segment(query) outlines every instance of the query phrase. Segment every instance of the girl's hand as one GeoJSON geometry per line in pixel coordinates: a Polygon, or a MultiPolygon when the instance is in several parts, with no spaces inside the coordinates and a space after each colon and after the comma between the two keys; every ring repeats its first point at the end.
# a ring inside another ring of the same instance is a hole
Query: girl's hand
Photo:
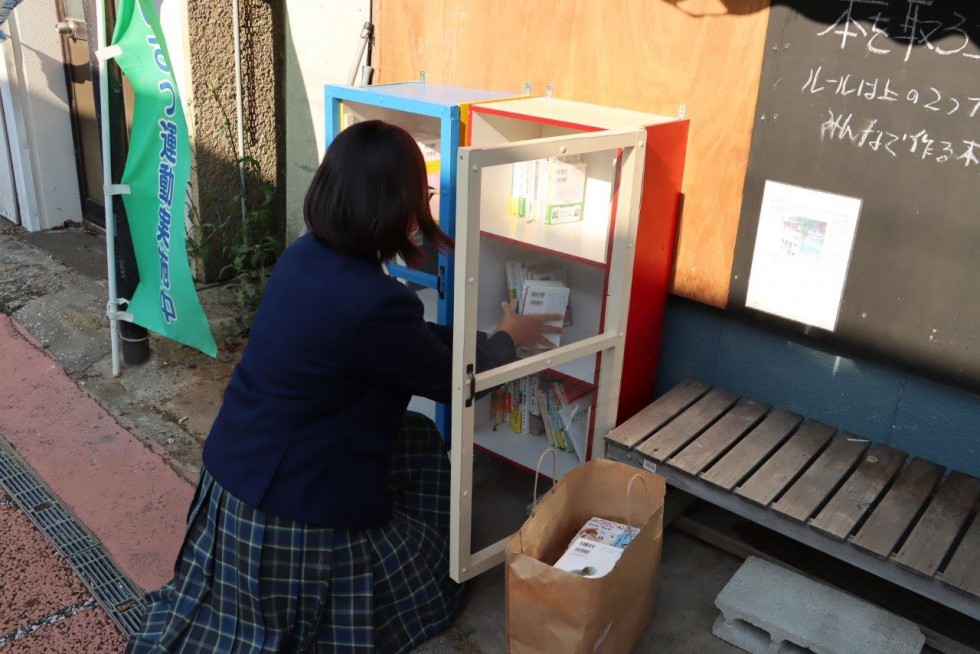
{"type": "Polygon", "coordinates": [[[522,347],[530,349],[545,348],[553,348],[554,344],[545,337],[545,333],[563,333],[563,327],[546,324],[549,322],[562,321],[564,316],[557,314],[523,315],[516,313],[516,299],[514,302],[501,302],[502,314],[498,322],[497,331],[505,332],[509,334],[517,347],[522,347]]]}

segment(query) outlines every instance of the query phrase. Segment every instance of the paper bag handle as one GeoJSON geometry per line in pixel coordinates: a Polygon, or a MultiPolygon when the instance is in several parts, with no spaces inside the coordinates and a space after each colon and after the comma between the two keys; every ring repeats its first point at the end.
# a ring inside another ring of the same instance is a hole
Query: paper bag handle
{"type": "Polygon", "coordinates": [[[648,501],[652,501],[649,493],[649,489],[645,480],[640,474],[635,474],[630,480],[628,484],[626,493],[627,505],[627,526],[632,527],[632,518],[631,514],[632,512],[631,491],[633,484],[638,479],[643,485],[646,495],[648,501]]]}
{"type": "Polygon", "coordinates": [[[540,455],[535,471],[533,494],[532,512],[537,507],[538,499],[538,482],[542,463],[546,455],[550,453],[552,457],[553,468],[552,473],[552,485],[551,492],[553,492],[557,478],[557,452],[552,448],[548,448],[540,455]]]}

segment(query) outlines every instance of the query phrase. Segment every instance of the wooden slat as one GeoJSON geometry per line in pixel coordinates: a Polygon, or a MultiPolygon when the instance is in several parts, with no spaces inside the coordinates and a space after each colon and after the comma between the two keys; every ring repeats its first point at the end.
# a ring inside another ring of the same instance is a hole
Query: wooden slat
{"type": "Polygon", "coordinates": [[[894,484],[854,538],[851,544],[884,558],[888,557],[942,477],[944,470],[938,465],[923,459],[914,459],[900,473],[894,484]]]}
{"type": "Polygon", "coordinates": [[[955,470],[945,479],[938,492],[902,547],[895,560],[902,565],[928,576],[934,575],[969,516],[972,509],[980,496],[980,480],[955,470]]]}
{"type": "Polygon", "coordinates": [[[975,596],[980,596],[980,504],[975,508],[976,514],[971,525],[957,549],[943,576],[943,581],[948,584],[975,596]]]}
{"type": "Polygon", "coordinates": [[[756,424],[770,409],[770,405],[748,398],[742,398],[733,408],[703,434],[669,460],[669,465],[694,475],[698,474],[756,424]]]}
{"type": "Polygon", "coordinates": [[[745,498],[767,507],[779,493],[790,484],[800,471],[804,470],[834,433],[834,428],[816,421],[808,421],[765,463],[743,484],[735,492],[745,498]]]}
{"type": "Polygon", "coordinates": [[[885,488],[901,467],[908,456],[904,453],[881,444],[873,446],[855,472],[818,515],[811,524],[815,528],[841,540],[846,539],[860,520],[879,497],[885,488]]]}
{"type": "Polygon", "coordinates": [[[799,522],[806,522],[829,497],[850,472],[866,450],[869,444],[867,440],[857,438],[850,434],[842,433],[836,436],[824,451],[803,474],[772,507],[773,510],[799,522]]]}
{"type": "Polygon", "coordinates": [[[707,393],[711,385],[692,379],[687,379],[673,388],[628,420],[611,431],[606,438],[628,449],[632,448],[652,433],[660,429],[707,393]]]}
{"type": "Polygon", "coordinates": [[[802,416],[777,408],[758,426],[746,435],[738,444],[716,463],[700,476],[705,481],[728,490],[732,489],[785,440],[788,436],[802,421],[802,416]]]}
{"type": "Polygon", "coordinates": [[[738,394],[726,389],[714,388],[675,419],[641,443],[636,449],[645,456],[657,462],[664,461],[698,435],[734,405],[739,398],[738,394]]]}

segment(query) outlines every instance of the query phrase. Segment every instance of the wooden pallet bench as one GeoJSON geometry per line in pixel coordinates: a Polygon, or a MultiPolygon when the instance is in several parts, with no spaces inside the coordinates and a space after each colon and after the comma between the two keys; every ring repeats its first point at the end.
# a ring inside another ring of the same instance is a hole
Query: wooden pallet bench
{"type": "Polygon", "coordinates": [[[672,486],[979,620],[980,612],[980,479],[955,471],[948,473],[942,466],[803,417],[701,381],[687,379],[607,435],[607,456],[657,472],[672,486]]]}

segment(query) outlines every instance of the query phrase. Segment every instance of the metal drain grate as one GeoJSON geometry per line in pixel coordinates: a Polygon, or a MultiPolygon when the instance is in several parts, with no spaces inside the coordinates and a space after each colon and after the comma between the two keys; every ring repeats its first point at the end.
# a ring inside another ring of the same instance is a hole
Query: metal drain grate
{"type": "Polygon", "coordinates": [[[119,568],[99,542],[62,503],[16,452],[0,436],[0,485],[17,505],[21,507],[33,523],[54,545],[80,577],[95,599],[128,635],[135,633],[141,625],[146,609],[142,592],[119,568]]]}

